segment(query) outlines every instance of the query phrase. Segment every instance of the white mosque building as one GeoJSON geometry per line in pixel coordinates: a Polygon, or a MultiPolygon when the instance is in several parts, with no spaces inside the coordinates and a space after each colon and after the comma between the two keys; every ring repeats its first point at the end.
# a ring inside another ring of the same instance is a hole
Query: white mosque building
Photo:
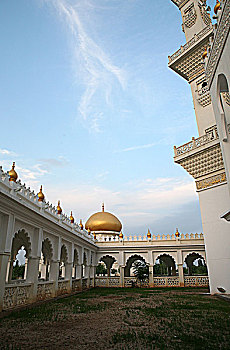
{"type": "Polygon", "coordinates": [[[182,13],[182,28],[186,37],[186,44],[169,57],[169,67],[187,80],[191,87],[198,127],[199,137],[179,147],[174,147],[175,156],[174,160],[194,177],[200,202],[202,221],[204,234],[182,234],[178,230],[170,235],[152,235],[149,229],[144,235],[125,237],[122,232],[122,223],[115,215],[106,211],[103,204],[101,211],[91,215],[84,226],[82,222],[76,224],[72,211],[69,217],[62,212],[60,200],[57,207],[46,201],[42,187],[38,195],[19,180],[14,163],[11,170],[7,172],[0,168],[0,311],[22,306],[38,301],[72,293],[97,286],[106,287],[125,287],[132,286],[133,278],[130,273],[133,263],[137,260],[143,260],[149,267],[149,280],[145,283],[147,287],[206,286],[210,285],[210,294],[223,293],[230,293],[230,155],[230,99],[229,94],[230,72],[229,58],[230,54],[230,0],[217,1],[215,8],[215,23],[213,27],[205,1],[197,0],[172,0],[182,13]],[[18,252],[23,246],[26,256],[25,271],[21,279],[13,279],[13,271],[18,252]],[[200,276],[192,275],[192,265],[197,258],[205,261],[208,267],[209,276],[200,276]],[[162,260],[167,268],[167,275],[161,276],[154,274],[154,266],[158,260],[162,260]],[[106,276],[96,276],[96,266],[102,261],[108,270],[106,276]],[[115,276],[110,273],[115,263],[120,272],[115,276]],[[184,273],[186,265],[188,273],[184,273]]]}

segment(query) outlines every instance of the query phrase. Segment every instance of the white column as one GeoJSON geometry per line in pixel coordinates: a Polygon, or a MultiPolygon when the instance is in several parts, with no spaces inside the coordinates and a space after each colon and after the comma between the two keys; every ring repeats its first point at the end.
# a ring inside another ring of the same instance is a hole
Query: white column
{"type": "Polygon", "coordinates": [[[125,287],[124,272],[125,266],[120,265],[119,267],[120,269],[120,287],[125,287]]]}
{"type": "Polygon", "coordinates": [[[72,267],[73,263],[71,262],[69,262],[67,263],[66,264],[65,279],[69,280],[69,285],[68,292],[71,293],[72,291],[72,267]]]}
{"type": "Polygon", "coordinates": [[[182,287],[184,287],[184,277],[183,268],[183,264],[178,264],[179,279],[180,285],[182,287]]]}
{"type": "Polygon", "coordinates": [[[59,261],[56,261],[52,260],[50,266],[50,281],[54,282],[53,283],[53,295],[51,296],[55,297],[57,295],[58,289],[58,285],[59,269],[59,261]]]}
{"type": "Polygon", "coordinates": [[[40,257],[29,257],[28,261],[27,274],[26,282],[28,282],[32,284],[31,289],[30,301],[31,303],[36,301],[37,297],[37,289],[38,279],[39,265],[40,257]]]}
{"type": "Polygon", "coordinates": [[[183,251],[179,250],[177,252],[177,259],[178,263],[177,263],[179,275],[179,282],[181,287],[184,287],[184,280],[183,265],[183,261],[182,252],[183,251]]]}
{"type": "Polygon", "coordinates": [[[150,287],[154,287],[154,270],[153,265],[149,265],[149,285],[150,287]]]}
{"type": "Polygon", "coordinates": [[[8,265],[11,253],[11,242],[10,238],[12,235],[14,227],[14,216],[12,215],[2,215],[4,214],[0,215],[0,312],[2,311],[4,294],[5,292],[6,279],[8,270],[8,265]]]}

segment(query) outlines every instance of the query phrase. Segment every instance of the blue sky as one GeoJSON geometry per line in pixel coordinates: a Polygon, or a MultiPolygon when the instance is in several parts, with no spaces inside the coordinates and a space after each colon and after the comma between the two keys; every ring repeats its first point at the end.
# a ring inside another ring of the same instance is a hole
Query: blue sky
{"type": "MultiPolygon", "coordinates": [[[[176,51],[185,40],[181,27],[180,12],[171,1],[138,0],[4,0],[0,2],[0,27],[1,62],[0,71],[0,113],[1,123],[0,162],[7,171],[14,160],[19,177],[36,191],[43,185],[46,198],[55,205],[60,198],[64,213],[68,213],[72,210],[77,221],[81,218],[85,221],[94,212],[99,211],[103,200],[107,210],[117,215],[122,221],[124,234],[146,234],[148,227],[154,233],[174,233],[176,226],[183,232],[202,232],[198,200],[192,178],[179,166],[173,163],[173,146],[188,142],[197,132],[190,88],[185,81],[167,67],[168,55],[176,51]]],[[[208,1],[212,8],[215,1],[208,1]]]]}

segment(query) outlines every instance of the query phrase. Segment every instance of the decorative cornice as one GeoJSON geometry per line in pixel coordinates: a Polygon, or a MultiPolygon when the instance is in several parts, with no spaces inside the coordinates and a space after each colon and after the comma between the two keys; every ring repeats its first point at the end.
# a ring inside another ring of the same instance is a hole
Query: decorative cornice
{"type": "Polygon", "coordinates": [[[196,182],[196,187],[198,191],[204,189],[212,187],[217,185],[220,184],[226,183],[226,175],[224,171],[223,173],[213,176],[207,178],[196,182]]]}
{"type": "Polygon", "coordinates": [[[230,0],[225,0],[225,3],[223,3],[223,7],[221,17],[219,21],[214,39],[206,69],[206,74],[209,87],[210,89],[215,74],[216,68],[218,63],[225,44],[225,42],[229,33],[230,29],[230,0]]]}

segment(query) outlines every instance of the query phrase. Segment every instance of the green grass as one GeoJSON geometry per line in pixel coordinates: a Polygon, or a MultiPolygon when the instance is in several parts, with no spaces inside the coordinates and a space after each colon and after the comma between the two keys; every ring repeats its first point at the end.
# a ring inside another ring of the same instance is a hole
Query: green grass
{"type": "MultiPolygon", "coordinates": [[[[207,290],[203,288],[161,288],[157,289],[133,288],[96,288],[72,296],[51,301],[25,309],[11,312],[0,320],[0,338],[3,330],[7,332],[6,325],[11,333],[29,331],[30,327],[54,327],[63,324],[71,319],[71,324],[75,322],[79,325],[83,317],[90,317],[84,320],[90,320],[92,315],[94,323],[89,321],[89,327],[93,327],[95,322],[99,322],[107,317],[105,329],[101,329],[97,338],[106,334],[106,339],[103,344],[104,348],[112,349],[133,350],[164,349],[171,350],[175,349],[180,350],[211,350],[215,349],[230,350],[230,303],[205,294],[207,290]],[[110,316],[117,315],[117,321],[110,316]]],[[[12,342],[12,346],[6,341],[7,337],[4,337],[0,349],[5,350],[16,350],[24,348],[23,344],[17,344],[17,339],[12,342]]],[[[80,331],[72,336],[77,337],[82,336],[80,331]]],[[[79,349],[73,346],[68,349],[79,349]]],[[[84,336],[90,338],[90,333],[84,336]]],[[[74,344],[79,344],[77,339],[74,344]]]]}

